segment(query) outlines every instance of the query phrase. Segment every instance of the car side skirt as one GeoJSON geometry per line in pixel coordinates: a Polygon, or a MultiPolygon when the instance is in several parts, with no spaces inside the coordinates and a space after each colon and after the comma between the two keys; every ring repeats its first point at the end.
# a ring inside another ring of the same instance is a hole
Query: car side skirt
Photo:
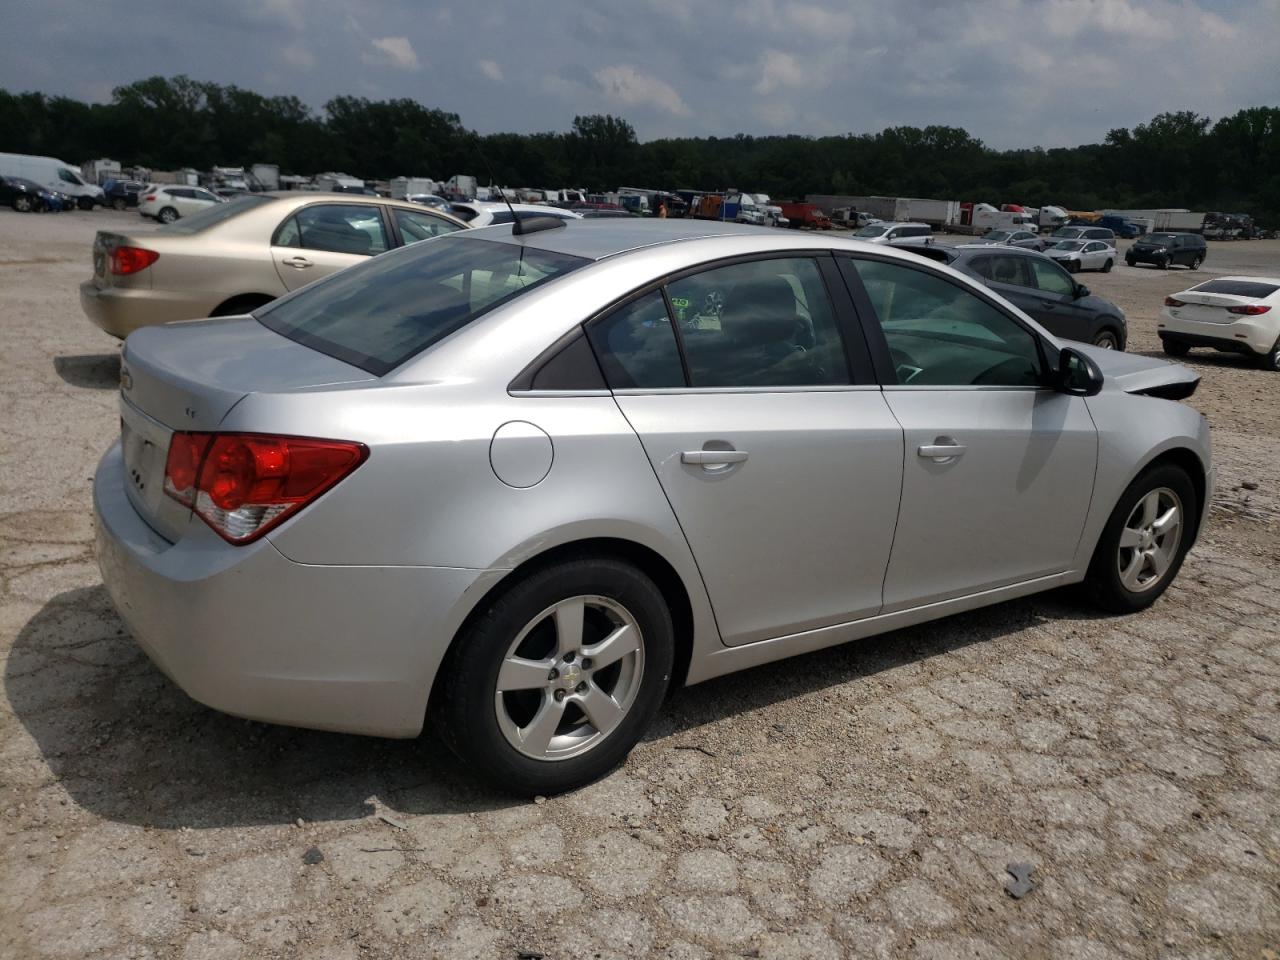
{"type": "Polygon", "coordinates": [[[735,647],[725,647],[709,655],[695,658],[690,666],[686,684],[692,685],[726,674],[809,652],[861,639],[1081,581],[1086,571],[1076,570],[1033,579],[912,608],[735,647]]]}

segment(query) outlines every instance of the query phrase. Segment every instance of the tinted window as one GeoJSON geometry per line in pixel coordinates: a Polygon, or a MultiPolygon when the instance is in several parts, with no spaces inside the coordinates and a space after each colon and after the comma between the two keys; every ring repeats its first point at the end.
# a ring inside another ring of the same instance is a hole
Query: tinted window
{"type": "Polygon", "coordinates": [[[580,258],[507,244],[454,237],[424,247],[413,245],[330,276],[260,310],[254,314],[268,328],[298,342],[380,376],[490,310],[522,293],[590,262],[580,258]]]}
{"type": "Polygon", "coordinates": [[[237,198],[227,203],[218,203],[169,225],[160,227],[157,232],[168,234],[189,235],[197,233],[233,218],[263,203],[270,202],[274,198],[249,195],[237,198]]]}
{"type": "Polygon", "coordinates": [[[1074,296],[1075,284],[1063,270],[1051,261],[1031,258],[1024,258],[1031,268],[1034,274],[1037,286],[1040,290],[1062,296],[1074,296]]]}
{"type": "Polygon", "coordinates": [[[1280,287],[1274,284],[1262,282],[1219,279],[1215,279],[1191,288],[1196,292],[1225,294],[1260,299],[1268,297],[1275,293],[1280,287]]]}
{"type": "Polygon", "coordinates": [[[384,252],[388,246],[379,208],[371,205],[345,204],[323,204],[304,208],[296,213],[302,248],[340,253],[362,255],[374,255],[384,252]]]}
{"type": "Polygon", "coordinates": [[[212,202],[220,202],[220,198],[204,190],[192,190],[190,192],[192,197],[196,199],[212,202]]]}
{"type": "Polygon", "coordinates": [[[623,306],[590,327],[589,336],[609,386],[616,389],[636,388],[647,389],[682,387],[686,385],[674,331],[661,292],[655,291],[623,306]]]}
{"type": "Polygon", "coordinates": [[[672,282],[668,290],[680,324],[692,387],[806,386],[850,383],[849,373],[833,311],[816,262],[806,257],[740,263],[710,270],[672,282]]]}
{"type": "Polygon", "coordinates": [[[931,235],[931,231],[929,227],[925,226],[919,226],[906,228],[900,233],[906,236],[927,236],[931,235]]]}
{"type": "Polygon", "coordinates": [[[1039,352],[1035,337],[1013,319],[964,288],[935,275],[902,266],[874,261],[852,260],[885,336],[899,384],[952,386],[973,385],[1036,386],[1039,382],[1039,352]]]}
{"type": "Polygon", "coordinates": [[[989,278],[992,282],[1027,287],[1034,287],[1035,283],[1028,268],[1028,257],[1004,255],[991,257],[990,273],[989,278]]]}
{"type": "Polygon", "coordinates": [[[83,185],[83,181],[75,174],[71,171],[65,168],[58,168],[58,175],[60,180],[66,182],[79,185],[83,185]]]}
{"type": "Polygon", "coordinates": [[[1096,252],[1105,249],[1104,244],[1098,241],[1093,241],[1086,245],[1085,250],[1089,252],[1096,252]]]}
{"type": "Polygon", "coordinates": [[[460,229],[459,225],[439,217],[398,208],[391,209],[404,243],[408,244],[424,240],[460,229]]]}

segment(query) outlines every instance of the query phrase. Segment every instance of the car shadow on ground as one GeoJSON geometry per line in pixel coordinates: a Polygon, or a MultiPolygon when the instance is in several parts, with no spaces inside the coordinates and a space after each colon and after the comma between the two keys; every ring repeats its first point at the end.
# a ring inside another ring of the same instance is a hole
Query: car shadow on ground
{"type": "Polygon", "coordinates": [[[115,389],[119,388],[120,368],[120,354],[116,353],[62,356],[56,357],[53,362],[55,370],[64,381],[75,387],[91,389],[115,389]]]}
{"type": "MultiPolygon", "coordinates": [[[[95,815],[117,822],[163,828],[203,828],[353,820],[368,817],[381,805],[410,815],[474,812],[526,802],[479,786],[434,734],[407,742],[277,727],[227,716],[191,700],[159,671],[134,644],[102,586],[65,592],[47,603],[19,632],[5,664],[5,689],[12,709],[49,769],[74,802],[95,815]]],[[[1089,615],[1058,594],[1017,601],[783,661],[673,692],[645,740],[651,743],[728,717],[999,637],[1059,616],[1076,619],[1089,615]]],[[[7,741],[2,748],[9,758],[24,752],[7,741]]]]}
{"type": "Polygon", "coordinates": [[[1136,355],[1143,356],[1183,365],[1193,368],[1200,366],[1218,369],[1235,369],[1258,372],[1261,370],[1260,359],[1233,352],[1219,352],[1208,350],[1200,350],[1181,357],[1173,357],[1158,349],[1142,351],[1129,351],[1136,355]]]}

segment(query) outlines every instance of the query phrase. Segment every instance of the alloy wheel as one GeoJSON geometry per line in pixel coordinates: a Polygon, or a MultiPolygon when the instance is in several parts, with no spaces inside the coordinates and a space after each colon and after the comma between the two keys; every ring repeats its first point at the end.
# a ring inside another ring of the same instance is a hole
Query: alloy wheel
{"type": "Polygon", "coordinates": [[[509,744],[523,755],[538,760],[561,760],[580,755],[598,745],[621,723],[637,698],[644,672],[644,642],[637,619],[617,601],[601,596],[574,596],[558,602],[531,619],[510,644],[499,669],[494,700],[498,726],[509,744]]]}
{"type": "Polygon", "coordinates": [[[14,199],[13,204],[14,208],[19,212],[29,212],[32,208],[31,200],[27,196],[19,195],[14,199]]]}
{"type": "Polygon", "coordinates": [[[1161,487],[1148,492],[1135,506],[1121,531],[1117,561],[1120,580],[1126,589],[1134,593],[1143,593],[1161,583],[1177,556],[1182,537],[1184,509],[1181,500],[1173,490],[1167,487],[1161,487]]]}

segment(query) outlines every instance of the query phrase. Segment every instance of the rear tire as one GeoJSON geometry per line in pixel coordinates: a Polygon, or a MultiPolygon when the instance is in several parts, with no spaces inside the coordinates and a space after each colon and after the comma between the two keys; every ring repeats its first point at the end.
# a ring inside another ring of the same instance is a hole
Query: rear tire
{"type": "Polygon", "coordinates": [[[12,199],[12,206],[15,211],[23,213],[31,212],[33,208],[33,204],[29,196],[18,194],[12,199]]]}
{"type": "Polygon", "coordinates": [[[1280,372],[1280,343],[1277,343],[1268,354],[1264,355],[1261,359],[1261,366],[1265,369],[1274,372],[1280,372]]]}
{"type": "Polygon", "coordinates": [[[124,198],[118,197],[113,199],[112,204],[113,209],[119,211],[124,211],[127,207],[127,202],[124,198]]]}
{"type": "Polygon", "coordinates": [[[179,215],[175,208],[169,207],[164,207],[159,212],[157,218],[162,224],[169,224],[174,222],[179,219],[179,215]]]}
{"type": "Polygon", "coordinates": [[[1107,273],[1111,272],[1115,262],[1111,259],[1107,259],[1102,268],[1102,272],[1107,273]]]}
{"type": "Polygon", "coordinates": [[[1163,270],[1168,270],[1170,263],[1167,258],[1162,258],[1156,261],[1157,268],[1163,270]]]}
{"type": "Polygon", "coordinates": [[[1128,266],[1132,268],[1136,266],[1136,259],[1132,257],[1126,257],[1126,262],[1128,266]]]}
{"type": "Polygon", "coordinates": [[[674,635],[670,613],[662,593],[649,577],[630,565],[608,557],[584,557],[560,562],[529,573],[492,602],[457,636],[437,675],[433,703],[441,736],[468,769],[501,791],[524,795],[553,794],[580,787],[604,775],[624,760],[659,709],[670,680],[674,655],[674,635]],[[636,650],[600,669],[588,655],[606,635],[620,636],[621,628],[633,628],[636,650]],[[546,665],[546,676],[535,669],[499,683],[513,659],[525,665],[546,665]],[[559,610],[578,607],[587,613],[561,617],[559,610]],[[539,717],[549,717],[538,740],[539,717]],[[593,702],[601,711],[597,717],[587,712],[593,702]]]}
{"type": "Polygon", "coordinates": [[[210,317],[236,316],[246,314],[270,302],[274,298],[257,295],[244,295],[231,298],[218,306],[210,313],[210,317]]]}
{"type": "Polygon", "coordinates": [[[1197,255],[1192,261],[1188,268],[1194,271],[1199,269],[1204,259],[1202,255],[1197,255]]]}
{"type": "Polygon", "coordinates": [[[1164,463],[1144,472],[1125,490],[1110,517],[1097,544],[1085,582],[1085,590],[1092,602],[1106,611],[1119,614],[1133,613],[1151,606],[1175,579],[1191,543],[1200,509],[1190,478],[1182,467],[1164,463]]]}
{"type": "Polygon", "coordinates": [[[94,204],[92,198],[84,197],[80,197],[77,201],[78,208],[83,211],[92,211],[94,204]]]}
{"type": "Polygon", "coordinates": [[[1189,353],[1190,347],[1188,343],[1168,338],[1162,338],[1161,341],[1163,352],[1169,356],[1178,357],[1184,357],[1189,353]]]}

